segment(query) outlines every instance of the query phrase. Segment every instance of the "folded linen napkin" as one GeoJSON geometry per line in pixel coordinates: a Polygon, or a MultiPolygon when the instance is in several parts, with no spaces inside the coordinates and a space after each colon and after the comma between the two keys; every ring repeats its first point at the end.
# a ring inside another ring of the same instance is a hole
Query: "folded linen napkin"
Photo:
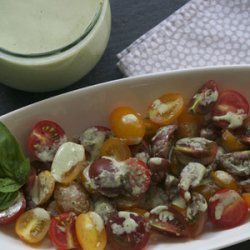
{"type": "Polygon", "coordinates": [[[117,65],[125,76],[131,76],[156,72],[174,70],[182,68],[192,68],[196,67],[220,65],[250,64],[250,0],[192,0],[185,5],[159,24],[130,45],[130,46],[117,55],[119,60],[117,65]]]}

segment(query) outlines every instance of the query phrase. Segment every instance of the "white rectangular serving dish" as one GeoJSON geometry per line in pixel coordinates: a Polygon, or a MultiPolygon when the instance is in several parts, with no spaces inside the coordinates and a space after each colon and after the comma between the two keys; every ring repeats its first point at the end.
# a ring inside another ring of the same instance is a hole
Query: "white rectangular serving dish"
{"type": "MultiPolygon", "coordinates": [[[[157,97],[167,92],[181,92],[187,101],[194,92],[205,82],[212,79],[218,81],[220,89],[231,89],[238,90],[250,100],[250,66],[227,66],[223,67],[215,67],[186,70],[181,70],[170,72],[122,79],[92,86],[67,93],[38,102],[0,117],[0,120],[11,130],[26,151],[26,138],[34,123],[43,119],[50,119],[59,123],[65,130],[68,136],[70,137],[79,135],[86,127],[93,125],[109,125],[108,118],[111,111],[114,107],[121,105],[128,105],[133,107],[143,114],[146,114],[146,110],[151,101],[157,97]]],[[[236,228],[228,230],[216,230],[212,228],[208,228],[204,234],[194,240],[178,239],[163,237],[152,238],[146,250],[166,250],[170,249],[181,250],[189,250],[202,249],[204,250],[217,249],[231,245],[250,239],[250,219],[248,222],[236,228]]],[[[0,235],[1,249],[21,250],[34,249],[18,240],[14,233],[14,225],[0,226],[0,235]]],[[[45,240],[41,246],[35,249],[53,249],[48,240],[45,240]]]]}

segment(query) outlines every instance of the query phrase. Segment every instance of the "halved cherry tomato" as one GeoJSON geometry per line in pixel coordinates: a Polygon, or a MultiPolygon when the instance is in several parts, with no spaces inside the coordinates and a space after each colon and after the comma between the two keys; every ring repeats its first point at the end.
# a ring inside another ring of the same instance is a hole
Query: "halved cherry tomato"
{"type": "Polygon", "coordinates": [[[50,162],[52,161],[57,150],[61,144],[67,140],[65,133],[61,126],[54,122],[49,120],[43,120],[35,124],[29,136],[28,141],[28,146],[30,153],[38,159],[44,162],[50,162]]]}
{"type": "Polygon", "coordinates": [[[143,249],[146,245],[149,239],[149,232],[147,229],[147,223],[144,217],[138,214],[131,212],[123,211],[118,212],[113,212],[109,217],[107,224],[107,231],[109,244],[111,245],[112,249],[119,250],[139,250],[143,249]]]}
{"type": "Polygon", "coordinates": [[[138,197],[146,192],[149,188],[151,182],[150,171],[145,162],[141,161],[136,158],[130,158],[125,161],[125,163],[127,166],[128,174],[127,172],[127,177],[124,182],[125,194],[125,195],[133,197],[138,197]]]}
{"type": "Polygon", "coordinates": [[[53,193],[55,186],[55,181],[50,171],[46,170],[41,172],[40,172],[38,176],[36,176],[33,185],[29,191],[29,194],[32,200],[36,205],[40,205],[46,203],[50,198],[53,194],[53,193]]]}
{"type": "Polygon", "coordinates": [[[177,93],[168,93],[164,95],[153,101],[148,110],[149,118],[151,121],[157,124],[162,125],[167,125],[171,123],[177,119],[182,112],[184,108],[184,100],[181,94],[177,93]]]}
{"type": "Polygon", "coordinates": [[[140,143],[143,138],[145,134],[145,128],[142,116],[138,113],[132,108],[128,107],[118,107],[112,111],[110,118],[112,131],[114,132],[115,136],[126,140],[129,145],[137,144],[140,143]]]}
{"type": "Polygon", "coordinates": [[[212,114],[214,123],[219,127],[224,128],[228,128],[233,129],[241,126],[249,111],[249,106],[248,102],[244,96],[237,92],[232,90],[228,90],[221,93],[217,102],[214,108],[213,109],[212,114]]]}
{"type": "Polygon", "coordinates": [[[79,215],[76,220],[76,232],[77,238],[81,246],[84,250],[104,250],[106,246],[107,242],[107,238],[106,231],[104,225],[103,218],[102,220],[101,216],[94,212],[87,212],[89,213],[81,214],[79,215]]]}
{"type": "Polygon", "coordinates": [[[103,143],[103,144],[101,148],[101,156],[108,156],[113,158],[117,160],[118,161],[122,161],[128,159],[131,155],[130,149],[125,140],[118,138],[113,137],[108,139],[103,143]]]}
{"type": "Polygon", "coordinates": [[[178,118],[178,125],[177,134],[180,138],[183,137],[197,137],[200,135],[200,131],[203,120],[204,122],[204,117],[200,115],[196,115],[188,112],[184,110],[178,118]]]}
{"type": "Polygon", "coordinates": [[[74,213],[70,212],[71,213],[65,213],[61,214],[58,216],[53,217],[51,221],[49,232],[50,239],[53,244],[56,248],[57,249],[61,250],[74,249],[78,247],[79,245],[78,241],[76,237],[75,224],[76,216],[74,213]]]}
{"type": "Polygon", "coordinates": [[[222,228],[232,228],[237,226],[241,224],[247,219],[248,211],[248,206],[246,202],[236,191],[228,189],[223,189],[218,192],[209,199],[208,208],[208,214],[211,221],[214,225],[219,227],[222,228]]]}
{"type": "Polygon", "coordinates": [[[179,237],[187,237],[189,234],[187,222],[185,217],[179,210],[171,206],[161,205],[156,207],[150,211],[150,215],[149,222],[152,228],[157,231],[161,233],[179,237]]]}
{"type": "Polygon", "coordinates": [[[226,151],[229,152],[236,151],[240,151],[246,149],[246,146],[240,142],[240,141],[232,132],[227,129],[222,132],[221,140],[221,144],[226,151]]]}
{"type": "Polygon", "coordinates": [[[29,210],[22,214],[21,215],[16,221],[15,230],[20,239],[28,243],[29,243],[33,244],[38,243],[44,239],[49,229],[50,225],[50,216],[48,212],[45,209],[41,208],[36,208],[29,210]]]}
{"type": "Polygon", "coordinates": [[[0,225],[3,224],[7,224],[12,222],[16,220],[24,211],[26,207],[26,201],[23,194],[21,193],[19,193],[18,196],[15,201],[13,205],[6,209],[2,211],[0,211],[0,225]]]}
{"type": "Polygon", "coordinates": [[[213,80],[209,80],[211,81],[206,82],[193,96],[189,105],[190,106],[189,110],[193,113],[196,114],[200,114],[204,115],[209,113],[216,102],[218,98],[219,94],[217,83],[213,80]]]}

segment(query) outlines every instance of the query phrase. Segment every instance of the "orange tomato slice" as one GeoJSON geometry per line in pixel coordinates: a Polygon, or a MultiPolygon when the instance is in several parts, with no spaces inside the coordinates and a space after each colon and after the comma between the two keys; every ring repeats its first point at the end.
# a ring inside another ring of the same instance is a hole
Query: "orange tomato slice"
{"type": "Polygon", "coordinates": [[[127,159],[131,157],[131,152],[129,147],[126,142],[122,139],[118,138],[108,138],[104,143],[101,148],[101,156],[108,156],[113,158],[117,160],[118,161],[122,161],[127,159]]]}
{"type": "Polygon", "coordinates": [[[182,112],[184,108],[184,100],[181,94],[177,93],[168,93],[153,101],[148,110],[149,118],[152,121],[157,124],[162,125],[166,125],[170,124],[176,120],[182,112]]]}

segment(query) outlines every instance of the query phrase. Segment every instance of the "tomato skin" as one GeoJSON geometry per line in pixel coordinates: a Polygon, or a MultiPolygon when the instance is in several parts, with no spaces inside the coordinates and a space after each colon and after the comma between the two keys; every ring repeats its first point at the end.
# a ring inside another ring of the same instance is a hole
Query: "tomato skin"
{"type": "Polygon", "coordinates": [[[175,121],[179,116],[182,112],[184,108],[184,100],[181,94],[177,93],[168,93],[166,94],[161,96],[152,102],[148,109],[149,119],[153,122],[159,125],[168,125],[175,121]]]}
{"type": "MultiPolygon", "coordinates": [[[[249,106],[248,102],[245,97],[240,94],[239,92],[232,90],[226,90],[221,93],[217,102],[212,111],[213,120],[215,125],[221,128],[235,128],[241,126],[242,124],[238,124],[234,126],[228,121],[229,120],[219,118],[222,117],[228,113],[229,112],[236,114],[240,111],[242,111],[242,114],[245,119],[249,111],[249,106]]],[[[242,122],[243,123],[243,119],[242,122]]]]}
{"type": "Polygon", "coordinates": [[[56,249],[63,250],[71,249],[79,247],[79,244],[76,237],[75,226],[76,215],[74,213],[70,212],[68,213],[64,213],[52,218],[49,231],[49,236],[52,243],[56,248],[56,249]]]}
{"type": "Polygon", "coordinates": [[[208,212],[209,218],[212,223],[213,224],[218,227],[226,229],[227,228],[232,228],[240,225],[246,220],[248,213],[248,206],[246,202],[236,191],[228,189],[225,189],[218,191],[215,195],[210,198],[208,205],[208,212]],[[222,213],[220,214],[219,215],[219,219],[218,217],[218,213],[222,213]],[[225,204],[222,203],[224,202],[225,204]]]}
{"type": "Polygon", "coordinates": [[[50,162],[52,161],[57,150],[61,144],[67,140],[65,133],[65,132],[60,125],[52,121],[48,120],[42,120],[34,125],[30,134],[28,138],[28,148],[31,154],[32,155],[36,158],[44,162],[50,162]],[[45,150],[47,154],[43,155],[43,153],[45,150]]]}
{"type": "Polygon", "coordinates": [[[26,201],[24,196],[23,193],[19,193],[19,196],[16,202],[10,207],[3,211],[0,211],[0,225],[8,224],[13,222],[25,211],[26,205],[26,201]]]}

